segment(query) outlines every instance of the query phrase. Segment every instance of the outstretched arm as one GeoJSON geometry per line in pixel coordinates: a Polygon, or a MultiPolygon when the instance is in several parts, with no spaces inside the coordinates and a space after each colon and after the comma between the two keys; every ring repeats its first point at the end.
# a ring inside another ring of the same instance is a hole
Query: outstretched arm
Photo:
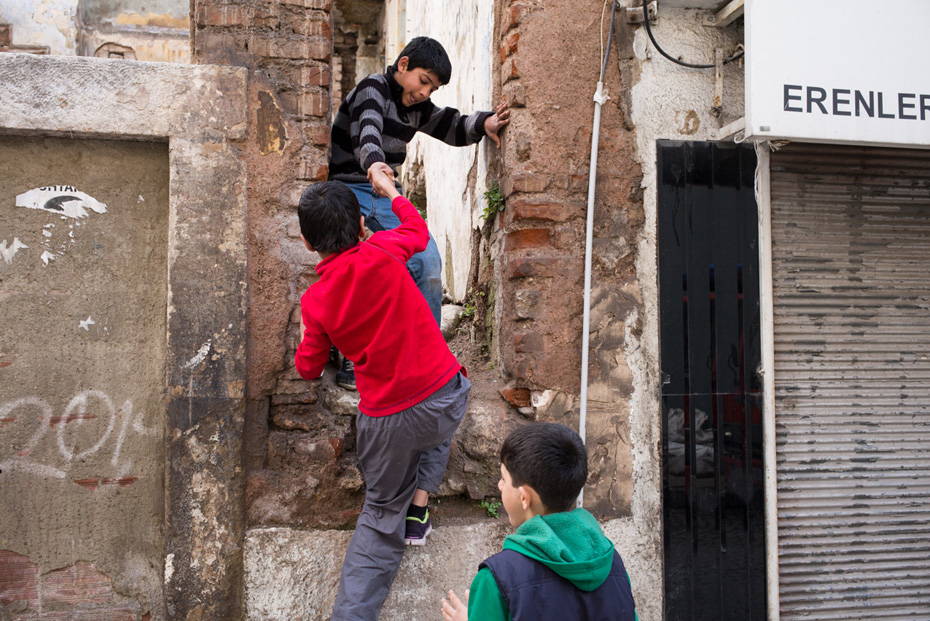
{"type": "Polygon", "coordinates": [[[368,170],[368,179],[373,189],[377,195],[390,198],[392,200],[400,195],[395,186],[393,170],[385,162],[375,162],[368,170]]]}
{"type": "Polygon", "coordinates": [[[370,76],[362,81],[356,88],[356,95],[351,107],[350,120],[350,135],[357,146],[354,155],[361,166],[365,169],[369,168],[373,163],[385,161],[385,155],[383,151],[382,140],[384,121],[384,105],[390,95],[387,85],[370,76]]]}

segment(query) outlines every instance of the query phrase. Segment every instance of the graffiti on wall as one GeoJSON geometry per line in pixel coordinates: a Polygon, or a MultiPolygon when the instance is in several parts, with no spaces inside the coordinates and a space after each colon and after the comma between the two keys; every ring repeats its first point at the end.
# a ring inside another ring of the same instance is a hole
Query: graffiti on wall
{"type": "Polygon", "coordinates": [[[145,426],[144,410],[134,410],[131,400],[125,400],[118,410],[109,395],[97,390],[85,390],[74,396],[60,413],[55,413],[47,402],[35,396],[29,396],[9,401],[0,405],[0,441],[6,435],[11,441],[4,442],[7,449],[14,449],[10,455],[0,455],[0,473],[19,471],[30,475],[48,478],[67,478],[72,465],[83,462],[94,455],[109,456],[108,467],[115,476],[79,479],[74,482],[93,491],[99,486],[113,486],[124,487],[135,482],[138,477],[124,476],[133,466],[130,456],[124,453],[124,446],[132,434],[144,437],[158,437],[159,430],[145,426]],[[75,434],[87,421],[97,421],[94,438],[82,435],[80,447],[75,434]],[[20,446],[15,439],[28,437],[20,446]]]}

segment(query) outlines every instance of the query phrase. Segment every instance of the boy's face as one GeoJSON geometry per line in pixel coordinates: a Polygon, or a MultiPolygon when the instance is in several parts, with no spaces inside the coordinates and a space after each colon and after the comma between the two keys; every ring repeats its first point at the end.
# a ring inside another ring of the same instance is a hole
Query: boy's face
{"type": "Polygon", "coordinates": [[[498,484],[499,491],[501,492],[502,503],[507,513],[511,525],[515,527],[519,526],[526,520],[525,516],[526,510],[523,505],[525,498],[519,487],[514,487],[510,473],[505,466],[501,463],[501,478],[498,484]]]}
{"type": "Polygon", "coordinates": [[[395,79],[403,89],[402,104],[408,107],[426,101],[441,85],[439,78],[433,71],[422,68],[408,69],[409,59],[405,56],[400,58],[397,64],[398,68],[394,75],[395,79]]]}

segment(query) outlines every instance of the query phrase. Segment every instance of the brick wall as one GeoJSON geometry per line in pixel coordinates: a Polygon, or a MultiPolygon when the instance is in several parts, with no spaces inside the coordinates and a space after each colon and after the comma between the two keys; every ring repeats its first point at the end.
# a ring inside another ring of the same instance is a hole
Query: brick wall
{"type": "Polygon", "coordinates": [[[0,618],[18,621],[64,621],[75,619],[98,621],[146,621],[152,618],[151,612],[141,610],[138,604],[114,592],[111,579],[87,563],[78,563],[42,574],[29,557],[6,550],[0,550],[0,618]]]}
{"type": "MultiPolygon", "coordinates": [[[[316,278],[314,269],[317,258],[303,247],[295,209],[301,193],[311,183],[326,179],[333,87],[334,32],[330,0],[301,0],[261,1],[195,0],[192,42],[195,62],[239,65],[249,68],[249,136],[238,148],[249,169],[248,209],[249,291],[248,408],[246,424],[247,509],[249,525],[338,526],[353,521],[361,505],[362,481],[355,464],[353,420],[358,397],[351,393],[324,390],[324,382],[306,382],[299,377],[292,363],[300,326],[299,297],[316,278]]],[[[337,52],[347,56],[358,45],[340,30],[337,52]]]]}
{"type": "MultiPolygon", "coordinates": [[[[500,87],[513,108],[512,123],[505,133],[504,174],[501,188],[507,207],[498,220],[495,275],[499,301],[498,349],[506,387],[500,392],[514,407],[521,408],[529,392],[531,419],[560,422],[574,427],[578,424],[584,272],[585,223],[595,88],[600,73],[599,12],[569,3],[543,3],[533,0],[511,0],[503,3],[499,15],[500,87]]],[[[635,242],[643,228],[639,165],[635,161],[632,128],[623,124],[623,92],[630,88],[630,73],[621,75],[617,49],[630,43],[617,40],[604,78],[613,98],[602,107],[594,222],[591,324],[587,436],[591,473],[584,504],[601,518],[630,513],[629,397],[632,393],[632,376],[623,351],[626,322],[643,311],[637,280],[635,242]]]]}

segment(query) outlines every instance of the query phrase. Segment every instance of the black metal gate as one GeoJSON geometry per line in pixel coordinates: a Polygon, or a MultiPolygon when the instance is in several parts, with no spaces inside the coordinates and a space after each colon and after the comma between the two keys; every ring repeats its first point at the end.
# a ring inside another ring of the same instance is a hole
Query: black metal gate
{"type": "Polygon", "coordinates": [[[762,442],[762,389],[760,377],[760,336],[757,213],[754,195],[755,155],[752,146],[694,142],[688,143],[660,141],[657,146],[658,182],[658,234],[663,435],[663,504],[665,564],[665,611],[667,620],[766,619],[762,442]]]}

